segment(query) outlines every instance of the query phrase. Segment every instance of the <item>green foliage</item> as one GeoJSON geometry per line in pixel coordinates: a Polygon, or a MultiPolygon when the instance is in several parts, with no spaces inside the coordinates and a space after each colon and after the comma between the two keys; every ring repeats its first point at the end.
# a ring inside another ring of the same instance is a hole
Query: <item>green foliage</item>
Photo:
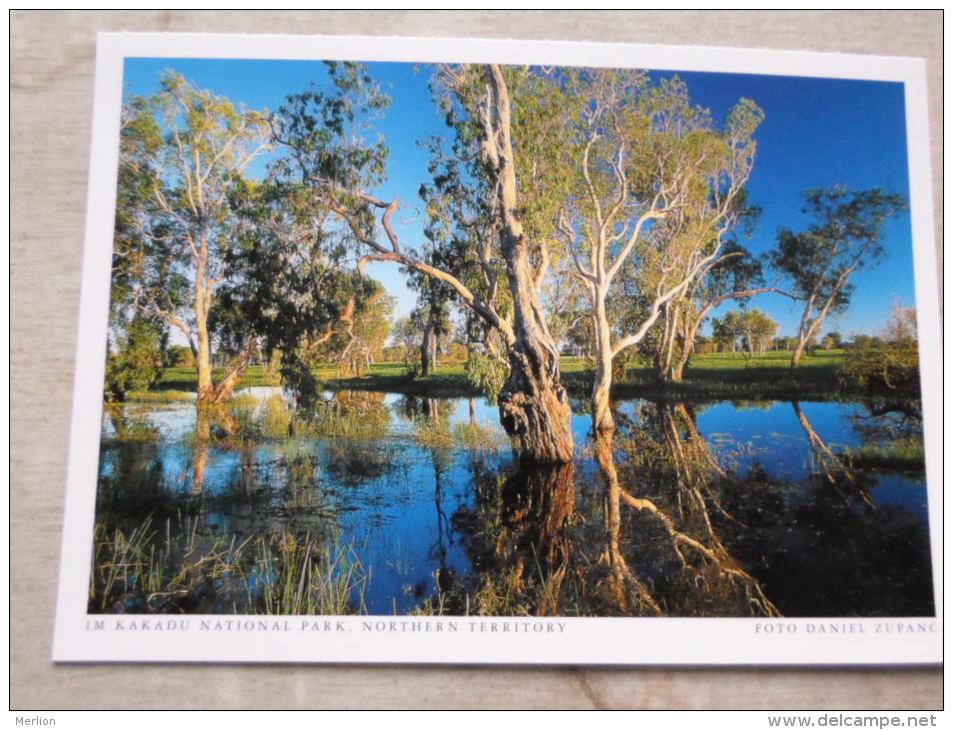
{"type": "MultiPolygon", "coordinates": [[[[429,154],[428,170],[431,179],[420,186],[419,195],[426,205],[425,244],[421,256],[427,264],[451,275],[469,290],[484,313],[491,311],[505,319],[512,311],[506,266],[499,247],[499,219],[493,206],[494,194],[492,179],[496,174],[484,160],[484,133],[478,120],[482,119],[487,67],[442,67],[433,78],[432,90],[444,113],[450,138],[432,137],[418,145],[429,154]]],[[[421,272],[408,271],[410,287],[418,293],[417,305],[412,315],[418,330],[430,341],[429,350],[435,349],[453,333],[449,307],[457,296],[448,284],[421,272]]],[[[465,312],[464,335],[467,343],[485,343],[494,336],[493,325],[472,307],[463,307],[465,312]]],[[[532,232],[528,232],[528,240],[534,240],[532,232]]]]}
{"type": "Polygon", "coordinates": [[[839,377],[844,384],[875,392],[893,392],[913,394],[919,394],[919,355],[916,332],[916,308],[897,305],[894,309],[883,338],[870,338],[854,348],[839,371],[839,377]]]}
{"type": "Polygon", "coordinates": [[[419,334],[418,329],[414,321],[409,317],[401,317],[394,324],[392,331],[392,337],[396,346],[399,350],[403,361],[408,367],[412,367],[416,357],[415,350],[418,344],[419,338],[419,334]]]}
{"type": "Polygon", "coordinates": [[[821,347],[826,350],[842,348],[843,343],[843,336],[838,332],[829,332],[821,341],[821,347]]]}
{"type": "Polygon", "coordinates": [[[849,301],[850,290],[846,280],[854,271],[875,266],[884,258],[885,250],[881,243],[883,227],[887,219],[905,208],[904,197],[877,189],[852,192],[841,185],[825,189],[806,190],[804,213],[812,218],[812,224],[805,232],[797,234],[785,229],[780,232],[777,249],[769,255],[773,266],[791,279],[798,294],[805,298],[812,295],[824,301],[834,298],[833,312],[843,310],[849,301]]]}
{"type": "Polygon", "coordinates": [[[609,341],[616,352],[637,347],[654,360],[663,378],[677,378],[692,351],[696,335],[714,300],[748,288],[761,277],[760,266],[734,238],[735,229],[744,232],[756,214],[743,190],[754,164],[757,145],[753,136],[765,115],[751,100],[741,99],[721,128],[707,109],[692,103],[686,82],[678,77],[654,81],[643,72],[596,69],[566,70],[563,135],[556,148],[564,150],[559,171],[571,191],[558,205],[560,257],[589,302],[580,308],[567,290],[560,301],[569,300],[575,321],[571,328],[577,336],[589,327],[607,331],[590,333],[589,343],[609,341]]]}
{"type": "MultiPolygon", "coordinates": [[[[265,114],[237,107],[227,98],[196,87],[179,74],[169,71],[161,79],[159,92],[147,98],[133,96],[123,109],[113,266],[112,322],[122,324],[135,311],[179,330],[197,352],[196,365],[203,370],[204,398],[210,395],[205,367],[211,358],[210,341],[231,355],[247,349],[254,334],[246,327],[233,325],[209,339],[210,310],[221,309],[218,287],[230,273],[226,256],[236,241],[236,220],[229,202],[251,161],[271,148],[270,129],[265,114]]],[[[220,315],[217,320],[228,323],[228,317],[220,315]]]]}
{"type": "Polygon", "coordinates": [[[374,140],[370,125],[390,103],[360,64],[328,62],[328,82],[288,96],[271,123],[281,154],[270,163],[268,181],[239,190],[232,203],[243,222],[242,234],[233,259],[242,276],[226,292],[223,302],[239,311],[236,323],[260,331],[266,355],[281,351],[280,372],[283,384],[295,391],[298,401],[306,406],[316,400],[319,387],[312,370],[318,360],[337,360],[341,375],[360,374],[370,361],[378,357],[388,334],[391,303],[378,283],[365,277],[348,262],[350,241],[328,216],[333,208],[351,210],[355,226],[373,220],[373,205],[353,192],[374,187],[384,181],[387,149],[382,137],[374,140]]]}
{"type": "Polygon", "coordinates": [[[906,207],[905,199],[899,195],[887,193],[879,189],[852,191],[840,185],[825,189],[806,190],[804,213],[812,218],[812,223],[804,232],[798,233],[785,229],[779,232],[777,248],[767,255],[771,265],[791,282],[794,295],[805,303],[798,334],[801,347],[819,335],[819,328],[828,315],[845,311],[849,305],[853,289],[849,279],[858,271],[875,267],[884,259],[886,252],[881,242],[886,221],[906,207]]]}
{"type": "Polygon", "coordinates": [[[129,391],[143,391],[158,382],[161,376],[165,358],[161,347],[162,331],[158,325],[142,317],[135,317],[125,329],[118,340],[116,352],[107,355],[105,386],[107,398],[124,401],[129,391]]]}
{"type": "Polygon", "coordinates": [[[771,317],[758,309],[751,310],[733,310],[728,312],[721,318],[712,319],[713,339],[724,348],[730,349],[734,352],[740,339],[741,348],[750,353],[757,352],[762,355],[778,330],[779,326],[771,317]]]}
{"type": "Polygon", "coordinates": [[[395,305],[395,299],[387,295],[383,286],[374,280],[367,279],[361,302],[355,309],[347,333],[348,338],[341,351],[336,356],[339,375],[346,377],[361,377],[372,362],[380,358],[384,344],[390,335],[391,319],[395,305]]]}
{"type": "Polygon", "coordinates": [[[190,348],[180,345],[171,345],[165,349],[163,367],[195,368],[195,358],[190,348]]]}
{"type": "Polygon", "coordinates": [[[496,404],[500,392],[509,374],[506,366],[497,359],[472,353],[464,367],[467,381],[488,399],[490,403],[496,404]]]}
{"type": "MultiPolygon", "coordinates": [[[[387,148],[382,137],[369,141],[374,135],[370,125],[389,107],[390,100],[374,83],[363,65],[351,62],[327,62],[329,87],[323,88],[313,84],[301,93],[288,95],[275,120],[275,136],[289,153],[272,168],[276,178],[286,182],[295,181],[320,187],[329,184],[343,191],[373,188],[385,179],[387,148]]],[[[369,202],[362,201],[361,214],[370,214],[369,202]]]]}

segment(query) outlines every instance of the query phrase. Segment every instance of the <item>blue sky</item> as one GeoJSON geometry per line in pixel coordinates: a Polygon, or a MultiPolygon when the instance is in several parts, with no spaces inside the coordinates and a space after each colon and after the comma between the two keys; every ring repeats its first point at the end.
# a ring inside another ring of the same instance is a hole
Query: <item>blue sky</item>
{"type": "MultiPolygon", "coordinates": [[[[680,72],[686,81],[693,102],[709,108],[720,123],[741,96],[754,100],[765,112],[766,118],[757,134],[758,155],[748,188],[751,202],[762,207],[763,214],[753,238],[745,244],[757,254],[773,247],[779,228],[802,229],[810,222],[801,212],[803,190],[840,184],[859,189],[879,187],[908,196],[903,85],[898,83],[754,75],[680,72]]],[[[390,148],[389,179],[379,192],[385,198],[399,197],[407,207],[398,214],[405,243],[412,244],[422,238],[417,189],[427,178],[426,155],[417,148],[416,140],[447,131],[429,98],[429,68],[403,63],[369,63],[370,74],[394,100],[378,127],[390,148]]],[[[124,84],[125,94],[154,94],[164,70],[174,69],[196,84],[254,109],[278,109],[286,95],[304,90],[312,81],[321,83],[325,76],[324,65],[313,61],[263,61],[147,58],[126,60],[124,84]]],[[[837,330],[848,336],[852,333],[873,332],[884,325],[895,300],[911,306],[915,300],[909,214],[905,213],[887,221],[884,242],[889,255],[877,269],[860,272],[852,280],[856,290],[848,313],[826,323],[823,332],[837,330]]],[[[397,315],[407,314],[415,303],[395,265],[373,264],[367,268],[398,300],[397,315]]],[[[781,323],[781,334],[795,334],[799,313],[786,298],[768,294],[751,302],[781,323]]],[[[666,70],[652,75],[669,75],[666,70]]]]}

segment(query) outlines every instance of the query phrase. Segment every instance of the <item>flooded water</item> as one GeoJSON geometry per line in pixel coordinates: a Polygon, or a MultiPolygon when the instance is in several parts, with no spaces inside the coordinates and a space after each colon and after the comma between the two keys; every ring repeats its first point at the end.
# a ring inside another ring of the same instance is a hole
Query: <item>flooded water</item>
{"type": "MultiPolygon", "coordinates": [[[[880,403],[752,403],[678,404],[635,401],[617,403],[619,431],[612,444],[591,440],[589,416],[575,415],[576,464],[529,471],[517,469],[493,407],[478,399],[429,399],[384,393],[328,393],[315,418],[300,422],[276,389],[245,390],[228,413],[203,423],[192,403],[111,405],[104,414],[97,516],[97,564],[116,565],[116,533],[129,536],[146,522],[141,545],[126,548],[130,569],[98,568],[89,610],[227,612],[267,611],[253,601],[283,578],[289,556],[302,552],[308,583],[323,574],[323,590],[343,592],[335,609],[380,614],[434,613],[519,615],[832,616],[920,616],[933,614],[925,485],[918,414],[909,407],[880,403]],[[177,577],[176,590],[159,586],[161,569],[177,577]],[[319,562],[312,544],[326,550],[319,562]]],[[[286,579],[297,597],[306,580],[296,573],[286,579]]]]}

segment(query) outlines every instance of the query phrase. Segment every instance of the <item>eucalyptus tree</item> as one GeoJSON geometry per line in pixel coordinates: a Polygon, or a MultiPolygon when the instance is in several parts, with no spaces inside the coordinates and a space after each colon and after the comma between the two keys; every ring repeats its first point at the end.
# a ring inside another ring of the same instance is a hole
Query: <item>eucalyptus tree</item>
{"type": "Polygon", "coordinates": [[[374,280],[366,279],[366,286],[370,287],[366,295],[361,298],[347,324],[346,331],[346,339],[340,351],[335,356],[340,374],[347,377],[361,377],[380,356],[391,331],[391,323],[395,302],[394,298],[389,296],[383,286],[374,280]]]}
{"type": "MultiPolygon", "coordinates": [[[[453,297],[453,291],[434,278],[422,274],[411,269],[408,279],[408,287],[417,291],[417,303],[411,313],[410,318],[419,336],[418,346],[420,358],[420,374],[425,377],[430,375],[432,370],[436,365],[441,343],[446,341],[454,329],[450,317],[450,304],[453,297]]],[[[433,264],[433,256],[431,252],[430,259],[433,264]]]]}
{"type": "Polygon", "coordinates": [[[736,352],[739,339],[743,333],[742,312],[735,310],[726,312],[721,318],[712,318],[712,328],[713,338],[722,352],[729,348],[733,357],[736,352]]]}
{"type": "Polygon", "coordinates": [[[586,69],[567,72],[564,87],[570,110],[571,128],[563,148],[577,183],[559,223],[576,272],[588,292],[595,334],[596,372],[592,395],[593,423],[597,432],[615,429],[609,404],[613,359],[642,342],[673,299],[685,296],[691,285],[737,254],[726,250],[725,235],[736,222],[744,189],[753,165],[756,145],[752,137],[764,114],[752,101],[742,99],[729,114],[723,132],[717,129],[708,111],[691,105],[686,85],[678,77],[653,84],[645,72],[586,69]],[[635,309],[609,307],[624,278],[635,309]]]}
{"type": "Polygon", "coordinates": [[[779,330],[779,324],[768,315],[757,308],[752,310],[734,310],[726,312],[722,318],[716,318],[712,320],[713,334],[716,341],[730,346],[733,354],[738,349],[739,341],[742,350],[752,354],[763,354],[779,330]]]}
{"type": "Polygon", "coordinates": [[[392,337],[394,345],[399,348],[405,364],[409,369],[412,364],[414,359],[413,351],[418,347],[419,341],[419,335],[417,326],[409,316],[397,319],[392,329],[392,337]]]}
{"type": "Polygon", "coordinates": [[[769,255],[772,265],[791,282],[794,294],[804,302],[798,329],[798,342],[792,356],[791,367],[797,367],[809,342],[817,337],[828,314],[844,312],[848,308],[853,290],[850,279],[859,270],[872,268],[880,264],[887,254],[882,242],[886,220],[905,209],[905,200],[901,195],[887,193],[880,189],[853,191],[841,185],[825,189],[813,189],[805,192],[805,206],[801,211],[814,220],[804,232],[796,233],[784,228],[779,234],[777,248],[769,255]]]}
{"type": "Polygon", "coordinates": [[[763,355],[767,346],[779,330],[779,324],[768,315],[759,309],[755,309],[742,312],[741,324],[744,335],[748,343],[748,351],[754,355],[756,349],[758,354],[763,355]]]}
{"type": "Polygon", "coordinates": [[[826,334],[821,341],[821,347],[826,350],[842,348],[843,342],[843,335],[835,330],[826,334]]]}
{"type": "Polygon", "coordinates": [[[195,355],[199,405],[218,402],[228,397],[236,375],[247,364],[253,350],[250,338],[243,343],[220,384],[213,383],[211,362],[212,348],[209,320],[220,286],[228,274],[225,255],[232,243],[235,224],[229,200],[252,161],[272,148],[269,125],[263,113],[237,108],[231,101],[195,87],[178,74],[169,72],[162,78],[159,92],[152,96],[132,98],[123,109],[114,268],[115,291],[122,292],[122,304],[180,331],[195,355]]]}
{"type": "Polygon", "coordinates": [[[479,257],[489,279],[491,271],[505,269],[508,298],[500,298],[513,313],[494,326],[505,340],[509,374],[498,397],[502,426],[514,438],[524,461],[548,463],[572,461],[571,405],[561,381],[558,350],[549,328],[542,295],[543,285],[550,268],[550,251],[556,235],[554,208],[562,185],[560,176],[552,173],[558,166],[559,151],[550,132],[561,125],[561,100],[558,85],[541,69],[488,66],[442,67],[436,86],[443,89],[443,108],[461,148],[474,163],[473,171],[490,227],[497,237],[495,248],[479,257]]]}
{"type": "MultiPolygon", "coordinates": [[[[758,294],[771,293],[792,297],[790,293],[773,286],[765,286],[761,260],[753,256],[735,240],[726,237],[718,257],[703,267],[696,278],[663,305],[662,313],[648,339],[652,341],[652,350],[658,378],[666,382],[681,382],[685,369],[694,353],[701,328],[716,308],[732,300],[746,302],[758,294]]],[[[724,226],[719,226],[714,235],[723,236],[733,226],[744,225],[747,229],[755,212],[743,207],[725,217],[724,226]]]]}
{"type": "MultiPolygon", "coordinates": [[[[504,261],[496,254],[500,223],[494,213],[479,154],[472,146],[477,130],[455,112],[451,96],[437,76],[431,86],[451,131],[450,138],[432,137],[418,144],[429,153],[428,171],[431,179],[420,186],[419,194],[425,205],[424,254],[428,262],[453,275],[512,328],[512,310],[504,261]]],[[[462,338],[467,348],[466,372],[469,380],[495,402],[502,388],[509,366],[506,354],[508,347],[505,331],[472,307],[462,306],[462,338]]],[[[433,277],[411,271],[411,286],[420,292],[418,308],[422,314],[426,312],[431,342],[434,338],[433,330],[448,330],[450,304],[458,300],[452,287],[433,277]]]]}
{"type": "Polygon", "coordinates": [[[123,401],[129,391],[147,389],[161,378],[164,355],[164,346],[167,336],[157,323],[139,315],[134,315],[120,330],[115,341],[115,351],[109,353],[107,357],[104,395],[107,399],[123,401]]]}
{"type": "MultiPolygon", "coordinates": [[[[523,201],[527,199],[517,184],[517,163],[513,138],[514,109],[506,74],[499,66],[444,67],[438,71],[435,84],[454,137],[455,150],[472,172],[469,183],[490,215],[479,218],[480,231],[472,230],[468,246],[485,278],[486,288],[473,289],[449,267],[402,242],[393,221],[401,200],[384,200],[372,192],[383,180],[388,152],[382,139],[370,140],[372,123],[389,103],[361,66],[354,64],[329,64],[330,88],[314,88],[288,98],[275,125],[276,137],[288,151],[288,164],[321,204],[336,215],[366,254],[361,261],[388,261],[424,274],[450,288],[459,301],[501,337],[510,371],[499,397],[501,422],[513,439],[521,460],[532,463],[569,462],[573,457],[569,399],[560,381],[558,353],[547,326],[540,293],[541,280],[548,268],[545,251],[524,224],[523,201]],[[507,288],[513,314],[501,313],[492,292],[507,288]]],[[[453,200],[458,211],[475,204],[462,194],[453,200]]],[[[462,213],[454,225],[466,228],[467,216],[462,213]]]]}
{"type": "Polygon", "coordinates": [[[284,182],[274,170],[265,182],[240,184],[230,197],[236,222],[235,241],[226,258],[229,275],[223,283],[212,318],[221,348],[233,353],[240,350],[251,332],[263,354],[270,357],[280,352],[279,371],[285,385],[296,393],[299,405],[308,406],[317,395],[318,383],[312,369],[321,362],[337,362],[342,372],[363,371],[371,358],[377,356],[390,331],[389,319],[393,306],[380,284],[359,274],[348,245],[334,225],[330,212],[316,203],[305,187],[284,182]]]}

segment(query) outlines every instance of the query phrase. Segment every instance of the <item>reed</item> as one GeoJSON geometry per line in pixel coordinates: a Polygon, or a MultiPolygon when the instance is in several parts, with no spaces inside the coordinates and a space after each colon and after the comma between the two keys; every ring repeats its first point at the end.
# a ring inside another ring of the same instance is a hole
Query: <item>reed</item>
{"type": "Polygon", "coordinates": [[[101,523],[96,525],[89,599],[90,613],[207,613],[337,615],[366,612],[364,597],[368,577],[352,549],[330,540],[318,540],[308,534],[299,536],[284,530],[242,539],[232,534],[209,535],[197,519],[186,518],[175,525],[168,519],[158,530],[149,518],[132,530],[112,529],[101,523]]]}

